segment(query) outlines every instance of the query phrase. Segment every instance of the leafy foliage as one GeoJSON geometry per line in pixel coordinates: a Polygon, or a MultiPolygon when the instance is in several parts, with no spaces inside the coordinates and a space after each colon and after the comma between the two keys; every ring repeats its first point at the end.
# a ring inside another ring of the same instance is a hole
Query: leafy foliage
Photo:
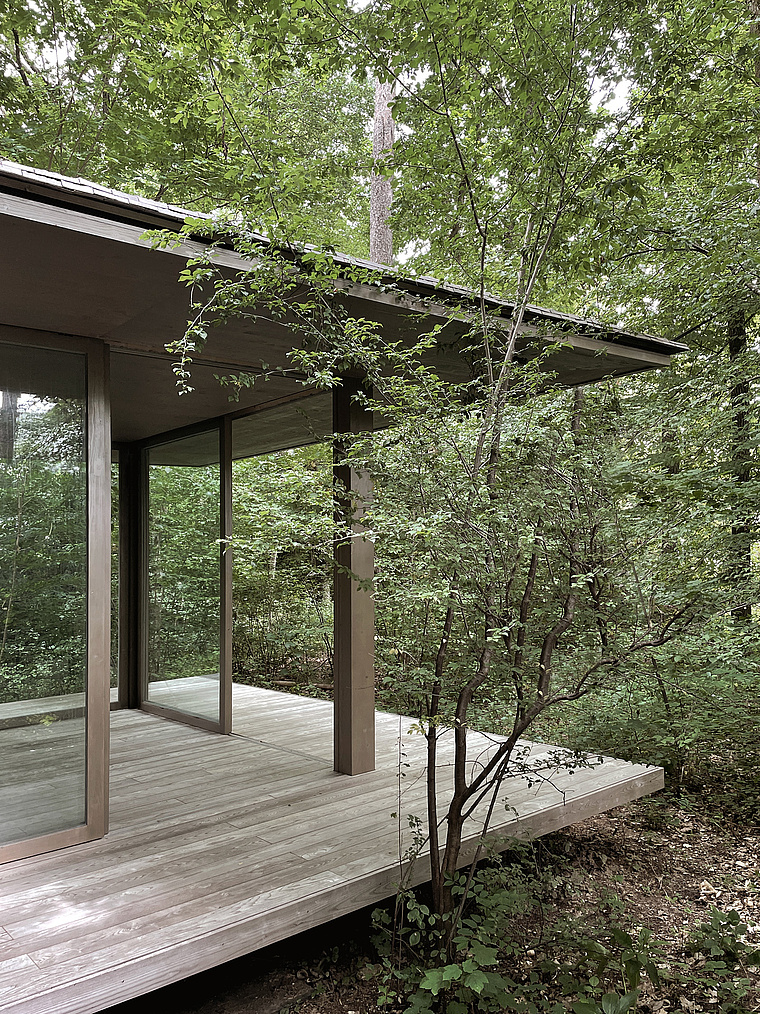
{"type": "Polygon", "coordinates": [[[0,460],[0,703],[84,691],[87,656],[84,639],[86,618],[86,494],[83,403],[74,399],[48,399],[25,396],[12,403],[15,437],[3,451],[0,460]]]}
{"type": "Polygon", "coordinates": [[[366,250],[369,157],[371,151],[365,126],[371,114],[371,88],[361,80],[350,81],[344,74],[307,73],[298,24],[274,3],[243,3],[235,11],[222,4],[152,0],[148,5],[127,0],[44,0],[33,7],[13,2],[0,13],[0,59],[4,68],[0,96],[4,121],[3,156],[44,169],[93,178],[99,182],[207,212],[233,203],[273,235],[340,245],[359,254],[366,250]]]}
{"type": "Polygon", "coordinates": [[[219,466],[173,466],[150,464],[150,544],[149,549],[148,664],[150,681],[217,673],[219,668],[219,466]]]}
{"type": "Polygon", "coordinates": [[[425,901],[411,893],[402,894],[396,903],[403,906],[403,919],[393,919],[386,910],[374,912],[381,963],[369,972],[378,978],[381,1003],[407,1013],[440,1011],[446,1014],[477,1014],[492,1011],[513,1011],[528,1014],[558,1014],[569,1009],[580,1014],[607,1014],[634,1009],[644,978],[659,984],[658,946],[646,929],[634,936],[620,925],[589,928],[571,920],[546,921],[545,905],[562,885],[562,875],[538,869],[529,847],[483,865],[468,885],[466,875],[457,876],[451,890],[459,900],[467,893],[465,912],[457,930],[454,962],[445,938],[449,917],[440,918],[425,901]]]}
{"type": "MultiPolygon", "coordinates": [[[[757,637],[757,329],[758,300],[757,163],[758,26],[756,4],[684,2],[546,4],[543,0],[480,0],[466,5],[379,0],[356,8],[329,0],[134,5],[123,0],[100,5],[55,2],[35,12],[8,9],[2,25],[7,154],[45,166],[85,173],[204,209],[226,202],[233,210],[216,224],[257,269],[231,281],[215,274],[212,248],[183,277],[214,291],[176,351],[183,370],[211,324],[230,314],[273,317],[293,327],[299,351],[286,362],[260,366],[335,387],[346,370],[362,371],[376,388],[367,401],[395,427],[351,448],[352,462],[378,476],[371,521],[378,562],[379,675],[384,703],[419,716],[433,756],[441,727],[456,727],[464,769],[467,726],[499,731],[509,743],[489,773],[499,782],[524,731],[665,766],[677,789],[705,786],[736,819],[757,820],[757,699],[760,653],[757,637]],[[394,289],[371,272],[337,266],[330,245],[366,251],[368,72],[395,82],[399,138],[383,170],[393,176],[395,245],[405,247],[408,269],[514,297],[513,318],[493,320],[482,303],[463,342],[474,382],[455,388],[442,381],[432,352],[438,333],[391,348],[371,322],[351,319],[335,297],[337,278],[394,289]],[[636,328],[689,338],[695,350],[667,374],[611,384],[572,398],[552,389],[546,363],[517,361],[514,341],[537,299],[636,328]]],[[[329,666],[329,513],[326,484],[306,455],[241,465],[236,666],[251,679],[329,666]]],[[[511,982],[494,970],[494,954],[509,949],[519,902],[498,876],[462,882],[455,873],[462,816],[481,783],[458,776],[447,816],[451,846],[433,876],[433,906],[407,899],[405,947],[419,962],[387,972],[411,997],[409,1010],[451,1010],[535,1009],[550,974],[547,965],[511,982]]],[[[635,1006],[641,975],[656,975],[647,940],[615,927],[579,944],[579,966],[551,971],[577,1014],[618,1014],[635,1006]]],[[[213,590],[202,573],[188,575],[182,540],[189,527],[210,545],[185,508],[190,495],[167,486],[160,585],[196,632],[172,631],[171,659],[184,667],[203,650],[203,619],[213,607],[213,590]]],[[[736,925],[713,916],[699,939],[725,967],[740,954],[736,925]]],[[[43,640],[71,644],[64,609],[43,640]]],[[[13,530],[13,495],[3,505],[6,539],[13,530]]],[[[45,571],[37,555],[29,554],[29,580],[45,571]]],[[[7,663],[8,678],[21,678],[22,659],[7,663]]],[[[434,855],[439,813],[428,813],[434,855]]]]}
{"type": "Polygon", "coordinates": [[[332,602],[331,593],[333,525],[332,508],[331,453],[323,444],[316,446],[238,462],[234,472],[235,525],[234,555],[235,565],[235,592],[233,649],[233,666],[237,680],[261,683],[277,678],[295,682],[300,692],[314,692],[313,683],[329,686],[332,678],[332,602]]]}

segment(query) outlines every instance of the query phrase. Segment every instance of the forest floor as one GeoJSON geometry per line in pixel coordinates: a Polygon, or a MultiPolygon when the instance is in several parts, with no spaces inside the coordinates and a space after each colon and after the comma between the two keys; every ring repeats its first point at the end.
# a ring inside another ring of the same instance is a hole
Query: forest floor
{"type": "MultiPolygon", "coordinates": [[[[540,840],[530,860],[541,870],[542,884],[552,886],[532,915],[518,919],[517,934],[525,943],[526,962],[538,960],[531,956],[550,949],[540,938],[562,924],[566,939],[604,939],[611,926],[620,927],[636,940],[641,926],[651,930],[653,942],[649,949],[662,978],[657,986],[644,976],[636,1010],[643,1014],[724,1012],[730,1014],[760,1011],[760,968],[734,959],[736,926],[716,913],[736,912],[739,932],[752,949],[760,947],[760,829],[724,828],[704,817],[706,812],[663,797],[642,801],[587,820],[540,840]]],[[[368,909],[112,1010],[113,1014],[134,1014],[154,1009],[166,1014],[347,1014],[391,1014],[402,1007],[378,1005],[378,988],[383,976],[373,944],[372,912],[368,909]]],[[[588,963],[572,974],[590,980],[594,968],[588,963]]],[[[561,1007],[572,1012],[574,996],[568,994],[561,1007]]],[[[506,974],[515,974],[514,959],[506,974]]],[[[547,991],[556,999],[563,992],[547,991]]]]}

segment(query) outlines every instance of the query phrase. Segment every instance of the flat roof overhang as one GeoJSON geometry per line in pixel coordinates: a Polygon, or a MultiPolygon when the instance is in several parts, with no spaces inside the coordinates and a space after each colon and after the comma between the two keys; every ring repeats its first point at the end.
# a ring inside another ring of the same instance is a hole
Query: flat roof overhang
{"type": "MultiPolygon", "coordinates": [[[[210,330],[207,344],[194,359],[191,395],[179,395],[166,345],[182,337],[190,314],[191,291],[177,280],[188,258],[205,250],[204,242],[183,238],[172,249],[154,249],[144,235],[149,228],[180,229],[185,213],[181,210],[0,161],[0,220],[2,224],[0,325],[27,329],[30,343],[38,332],[96,338],[111,346],[113,440],[117,443],[142,439],[239,410],[267,407],[266,426],[247,426],[246,446],[237,448],[236,457],[305,443],[332,429],[329,393],[309,391],[293,373],[288,354],[298,342],[292,329],[265,316],[235,319],[210,330]],[[230,401],[230,389],[220,385],[217,376],[232,372],[262,373],[262,363],[268,364],[268,378],[241,392],[237,404],[230,401]]],[[[432,362],[441,377],[457,381],[473,380],[470,365],[460,349],[472,323],[473,294],[426,279],[397,279],[393,289],[338,278],[335,293],[351,315],[377,320],[391,339],[412,340],[443,324],[432,362]]],[[[561,384],[569,386],[669,365],[671,355],[685,350],[685,346],[646,335],[635,334],[532,306],[526,315],[519,342],[521,354],[528,358],[548,343],[562,342],[546,363],[561,384]]],[[[218,248],[213,256],[223,272],[231,275],[252,265],[230,249],[218,248]]],[[[489,312],[508,319],[512,305],[488,297],[489,312]]]]}

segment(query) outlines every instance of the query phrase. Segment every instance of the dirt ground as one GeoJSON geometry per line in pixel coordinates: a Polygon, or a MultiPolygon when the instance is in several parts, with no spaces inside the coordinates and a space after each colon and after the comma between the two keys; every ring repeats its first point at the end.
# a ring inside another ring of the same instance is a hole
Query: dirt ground
{"type": "MultiPolygon", "coordinates": [[[[555,864],[565,885],[557,904],[572,918],[605,917],[630,927],[646,926],[661,943],[657,964],[665,974],[659,988],[644,980],[637,1010],[644,1013],[727,1011],[731,1014],[760,1011],[760,971],[738,967],[733,981],[746,983],[741,1001],[735,1008],[708,986],[711,953],[690,953],[687,945],[691,931],[712,917],[712,910],[735,911],[747,927],[746,942],[760,948],[760,829],[719,828],[696,811],[659,798],[623,807],[551,835],[542,841],[542,864],[555,864]],[[680,977],[668,977],[670,967],[679,967],[680,977]]],[[[377,960],[371,941],[371,909],[365,910],[142,998],[111,1009],[111,1014],[241,1014],[378,1014],[376,980],[365,978],[367,967],[377,960]]]]}

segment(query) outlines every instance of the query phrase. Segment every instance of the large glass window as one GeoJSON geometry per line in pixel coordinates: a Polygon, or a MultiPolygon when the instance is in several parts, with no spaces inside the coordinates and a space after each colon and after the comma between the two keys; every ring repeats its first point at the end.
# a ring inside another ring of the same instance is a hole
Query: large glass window
{"type": "Polygon", "coordinates": [[[217,723],[220,715],[220,459],[219,433],[217,429],[151,447],[149,453],[148,616],[148,677],[147,702],[217,723]]]}
{"type": "Polygon", "coordinates": [[[86,822],[87,553],[86,357],[75,353],[0,344],[0,846],[79,826],[86,822]]]}

